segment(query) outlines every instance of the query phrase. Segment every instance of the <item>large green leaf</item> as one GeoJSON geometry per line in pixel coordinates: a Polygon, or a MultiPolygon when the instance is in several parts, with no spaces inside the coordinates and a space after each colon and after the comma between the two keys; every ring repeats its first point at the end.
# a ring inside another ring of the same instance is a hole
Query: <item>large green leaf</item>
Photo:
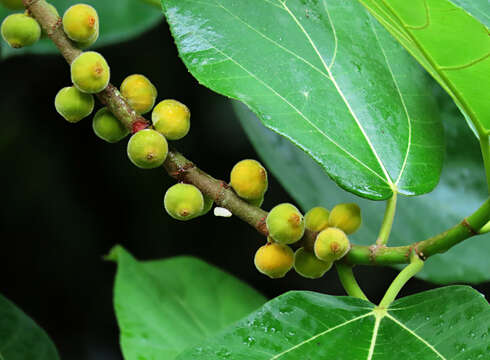
{"type": "Polygon", "coordinates": [[[393,188],[404,194],[415,195],[431,191],[437,183],[440,173],[443,149],[440,121],[427,88],[427,83],[416,63],[358,3],[338,0],[320,1],[291,0],[287,2],[276,0],[163,0],[165,13],[183,61],[194,76],[203,84],[218,92],[246,103],[259,117],[265,125],[297,144],[318,162],[336,182],[349,191],[373,199],[385,199],[391,197],[393,188]]]}
{"type": "Polygon", "coordinates": [[[210,336],[253,311],[265,302],[265,298],[243,283],[231,276],[195,258],[189,257],[179,257],[161,261],[139,262],[121,247],[115,247],[108,257],[117,262],[118,268],[115,283],[114,303],[121,334],[121,347],[126,360],[155,359],[172,360],[184,349],[210,336]]]}
{"type": "Polygon", "coordinates": [[[454,4],[462,8],[470,14],[477,19],[488,28],[490,25],[490,2],[487,0],[449,0],[454,4]]]}
{"type": "Polygon", "coordinates": [[[59,360],[59,355],[54,345],[45,332],[29,317],[6,298],[0,295],[0,360],[28,360],[32,359],[41,360],[59,360]]]}
{"type": "MultiPolygon", "coordinates": [[[[120,0],[114,1],[84,0],[83,3],[89,4],[95,7],[100,17],[100,36],[94,47],[99,47],[123,41],[135,36],[154,26],[162,19],[161,11],[156,7],[138,0],[120,0]]],[[[6,57],[28,53],[42,54],[59,52],[49,39],[44,39],[33,46],[22,49],[11,49],[4,41],[0,41],[0,59],[6,57]]],[[[49,2],[56,6],[61,16],[68,7],[72,5],[81,2],[76,0],[50,0],[49,2]]],[[[0,6],[0,22],[10,12],[0,6]]]]}
{"type": "Polygon", "coordinates": [[[408,2],[404,0],[359,0],[385,27],[429,72],[445,89],[469,118],[479,133],[490,130],[490,102],[486,94],[490,93],[490,42],[489,29],[479,21],[486,17],[485,23],[488,27],[488,0],[474,0],[470,2],[465,0],[413,0],[408,2]],[[481,13],[487,11],[485,15],[481,13]]]}
{"type": "Polygon", "coordinates": [[[214,338],[182,354],[178,360],[221,359],[246,360],[295,360],[318,359],[355,360],[391,360],[395,359],[412,360],[487,359],[490,348],[489,326],[490,318],[490,307],[482,295],[469,287],[455,286],[430,291],[407,297],[394,302],[387,311],[376,310],[370,302],[348,297],[337,297],[309,292],[289,292],[269,302],[260,309],[214,338]]]}
{"type": "MultiPolygon", "coordinates": [[[[487,188],[478,143],[465,124],[456,108],[449,102],[443,113],[445,119],[447,152],[439,186],[430,194],[414,198],[400,197],[390,245],[404,245],[430,237],[449,228],[477,209],[487,196],[487,188]]],[[[359,231],[350,236],[354,243],[368,245],[375,242],[384,211],[384,204],[360,199],[339,189],[333,182],[324,175],[322,169],[305,154],[290,143],[263,126],[247,108],[236,101],[235,109],[249,138],[268,168],[305,211],[315,206],[321,205],[330,208],[340,202],[357,202],[362,208],[363,224],[359,231]]],[[[429,258],[424,268],[417,276],[436,283],[467,282],[476,283],[490,280],[490,263],[487,256],[490,252],[490,233],[464,242],[445,253],[429,258]]],[[[438,94],[444,96],[443,92],[439,89],[438,94]]]]}

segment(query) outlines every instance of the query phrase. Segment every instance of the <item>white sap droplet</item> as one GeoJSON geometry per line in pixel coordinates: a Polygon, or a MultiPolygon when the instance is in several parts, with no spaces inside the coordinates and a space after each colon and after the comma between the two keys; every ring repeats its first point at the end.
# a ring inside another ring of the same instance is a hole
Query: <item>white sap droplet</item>
{"type": "Polygon", "coordinates": [[[231,217],[232,215],[232,214],[228,209],[220,207],[215,207],[214,210],[214,215],[218,217],[231,217]]]}

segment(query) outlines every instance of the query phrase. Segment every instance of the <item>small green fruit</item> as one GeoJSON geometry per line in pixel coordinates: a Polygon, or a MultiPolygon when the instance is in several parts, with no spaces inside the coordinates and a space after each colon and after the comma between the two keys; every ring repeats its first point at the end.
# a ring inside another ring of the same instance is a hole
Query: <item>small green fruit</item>
{"type": "Polygon", "coordinates": [[[190,126],[190,112],[187,106],[175,100],[169,99],[162,101],[155,106],[152,113],[152,122],[156,130],[163,134],[168,140],[178,140],[184,137],[189,132],[190,126]]]}
{"type": "Polygon", "coordinates": [[[36,20],[24,14],[12,14],[5,18],[1,25],[1,29],[0,29],[3,39],[13,48],[20,48],[31,45],[38,41],[41,35],[41,28],[36,20]]]}
{"type": "Polygon", "coordinates": [[[340,259],[345,256],[350,249],[350,243],[345,233],[340,229],[331,227],[324,230],[317,235],[314,246],[314,251],[317,258],[324,261],[328,262],[332,262],[340,259]]]}
{"type": "Polygon", "coordinates": [[[206,195],[203,194],[204,200],[204,204],[202,212],[198,215],[201,216],[206,215],[212,208],[214,204],[214,200],[210,197],[206,195]]]}
{"type": "Polygon", "coordinates": [[[329,211],[322,207],[314,207],[308,211],[305,215],[305,225],[306,229],[316,232],[322,231],[324,229],[330,224],[328,223],[329,217],[329,211]]]}
{"type": "Polygon", "coordinates": [[[266,223],[270,236],[277,242],[284,244],[291,244],[296,242],[302,238],[305,228],[304,218],[300,212],[294,205],[288,203],[284,203],[274,207],[269,213],[266,219],[266,223]]]}
{"type": "Polygon", "coordinates": [[[287,272],[292,268],[294,260],[294,253],[287,245],[271,242],[259,248],[255,255],[254,260],[255,265],[258,271],[274,279],[284,277],[287,272]]]}
{"type": "Polygon", "coordinates": [[[131,75],[126,78],[121,85],[120,89],[121,93],[127,100],[131,107],[139,114],[144,114],[150,111],[154,106],[157,96],[157,89],[144,75],[134,74],[136,75],[131,75]]]}
{"type": "Polygon", "coordinates": [[[58,113],[71,123],[76,123],[92,113],[94,106],[94,99],[92,95],[83,93],[73,86],[71,87],[65,87],[58,92],[55,98],[55,107],[58,113]]]}
{"type": "Polygon", "coordinates": [[[24,5],[22,0],[0,0],[0,4],[7,8],[7,9],[14,10],[19,10],[24,9],[24,5]]]}
{"type": "Polygon", "coordinates": [[[164,207],[168,214],[175,219],[184,221],[192,219],[202,214],[204,207],[204,199],[203,195],[199,189],[193,185],[180,183],[169,188],[166,193],[164,199],[164,207]]]}
{"type": "Polygon", "coordinates": [[[71,65],[71,78],[74,85],[81,91],[87,93],[97,93],[103,91],[108,85],[110,77],[110,69],[106,61],[102,55],[96,52],[90,51],[81,54],[75,59],[71,65]]]}
{"type": "Polygon", "coordinates": [[[260,197],[262,198],[254,199],[249,200],[251,199],[246,200],[248,203],[252,205],[257,207],[261,207],[264,201],[264,196],[260,197]]]}
{"type": "Polygon", "coordinates": [[[150,169],[158,167],[162,165],[166,158],[168,153],[168,145],[164,136],[155,130],[149,129],[144,129],[134,134],[130,139],[128,143],[127,152],[129,158],[134,165],[144,169],[150,169]]]}
{"type": "Polygon", "coordinates": [[[83,43],[89,41],[94,38],[94,36],[98,35],[99,24],[99,20],[97,12],[93,7],[85,4],[77,4],[68,8],[64,14],[63,19],[63,28],[67,36],[72,40],[76,42],[81,42],[83,43]]]}
{"type": "Polygon", "coordinates": [[[302,247],[297,249],[294,255],[294,267],[297,273],[306,278],[315,279],[322,277],[332,266],[334,262],[328,261],[323,261],[319,259],[312,253],[307,251],[302,247]]]}
{"type": "Polygon", "coordinates": [[[230,184],[238,195],[243,198],[249,200],[257,200],[264,196],[268,186],[267,172],[263,166],[256,160],[247,159],[239,162],[232,169],[230,177],[230,184]]]}
{"type": "Polygon", "coordinates": [[[115,143],[119,141],[125,137],[129,134],[129,130],[112,114],[108,108],[104,107],[99,110],[94,117],[92,124],[95,134],[100,138],[110,143],[115,143]]]}
{"type": "Polygon", "coordinates": [[[347,234],[352,234],[360,227],[361,223],[361,218],[360,209],[358,205],[354,203],[349,203],[345,204],[340,204],[335,206],[330,213],[329,218],[329,226],[336,227],[341,229],[347,234]]]}

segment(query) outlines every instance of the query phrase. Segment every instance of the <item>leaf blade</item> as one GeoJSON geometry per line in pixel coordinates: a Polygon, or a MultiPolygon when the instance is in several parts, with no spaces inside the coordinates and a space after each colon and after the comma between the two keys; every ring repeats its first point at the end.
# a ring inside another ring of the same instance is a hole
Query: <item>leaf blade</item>
{"type": "Polygon", "coordinates": [[[365,30],[365,24],[370,25],[370,17],[354,4],[346,5],[337,1],[309,2],[255,1],[245,3],[238,1],[203,1],[199,2],[167,0],[163,1],[164,9],[181,56],[189,70],[201,83],[222,94],[245,102],[268,127],[284,136],[300,147],[322,165],[330,176],[343,187],[359,195],[374,199],[384,199],[390,197],[396,184],[399,192],[414,195],[432,190],[439,175],[442,156],[441,128],[437,114],[429,97],[419,96],[419,90],[426,91],[404,74],[401,67],[389,69],[388,59],[403,58],[401,62],[411,68],[415,65],[378,24],[372,23],[369,27],[368,45],[358,46],[359,38],[353,38],[353,30],[345,31],[344,27],[353,18],[359,18],[356,29],[365,30]],[[412,157],[418,161],[409,161],[410,127],[414,122],[409,115],[420,105],[427,113],[417,113],[421,118],[425,132],[431,134],[430,139],[418,135],[422,145],[433,146],[432,151],[417,150],[412,157]],[[412,163],[425,167],[418,177],[413,176],[414,170],[405,165],[412,163]],[[383,47],[389,51],[368,56],[369,48],[373,46],[383,47]],[[358,60],[369,57],[369,66],[358,60]],[[399,96],[382,93],[392,91],[399,96]]]}

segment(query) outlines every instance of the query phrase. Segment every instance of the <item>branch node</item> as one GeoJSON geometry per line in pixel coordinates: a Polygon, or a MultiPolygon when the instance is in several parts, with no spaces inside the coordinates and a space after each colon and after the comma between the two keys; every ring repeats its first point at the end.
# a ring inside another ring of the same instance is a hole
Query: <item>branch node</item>
{"type": "Polygon", "coordinates": [[[467,218],[464,218],[461,223],[461,225],[467,229],[469,231],[472,236],[478,235],[480,233],[474,229],[468,221],[467,218]]]}

